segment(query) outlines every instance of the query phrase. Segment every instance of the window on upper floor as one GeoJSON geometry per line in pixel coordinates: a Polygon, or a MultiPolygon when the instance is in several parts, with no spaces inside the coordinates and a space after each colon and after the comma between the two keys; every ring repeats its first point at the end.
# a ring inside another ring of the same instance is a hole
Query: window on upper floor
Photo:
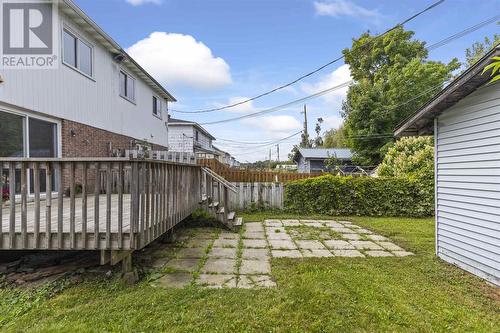
{"type": "Polygon", "coordinates": [[[66,29],[63,29],[63,63],[75,69],[88,76],[93,77],[93,50],[92,46],[66,29]]]}
{"type": "Polygon", "coordinates": [[[161,101],[158,97],[154,96],[153,97],[153,115],[161,119],[162,117],[162,108],[161,101]]]}
{"type": "Polygon", "coordinates": [[[199,133],[196,129],[195,134],[195,139],[198,143],[199,139],[199,133]]]}
{"type": "Polygon", "coordinates": [[[120,96],[132,102],[135,102],[135,79],[133,78],[127,73],[123,71],[120,71],[119,80],[119,84],[120,96]]]}

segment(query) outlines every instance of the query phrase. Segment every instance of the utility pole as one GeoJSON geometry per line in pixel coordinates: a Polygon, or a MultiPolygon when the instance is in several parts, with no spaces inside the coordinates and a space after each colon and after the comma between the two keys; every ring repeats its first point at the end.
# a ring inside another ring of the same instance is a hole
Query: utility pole
{"type": "Polygon", "coordinates": [[[305,103],[303,109],[303,110],[303,112],[300,112],[304,114],[304,139],[305,137],[304,143],[307,148],[309,145],[308,125],[307,122],[307,107],[305,103]]]}
{"type": "Polygon", "coordinates": [[[276,145],[277,149],[277,161],[280,162],[280,151],[279,144],[276,145]]]}
{"type": "Polygon", "coordinates": [[[269,150],[269,158],[268,167],[270,171],[271,168],[271,147],[269,150]]]}

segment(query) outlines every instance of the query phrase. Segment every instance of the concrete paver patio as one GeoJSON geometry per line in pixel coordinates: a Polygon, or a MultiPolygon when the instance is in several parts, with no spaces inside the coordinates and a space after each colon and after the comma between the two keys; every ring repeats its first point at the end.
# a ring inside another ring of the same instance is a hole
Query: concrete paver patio
{"type": "Polygon", "coordinates": [[[164,274],[156,282],[158,286],[180,288],[194,284],[209,288],[263,288],[276,287],[276,283],[272,277],[271,258],[286,258],[307,260],[312,257],[320,258],[339,257],[354,258],[389,257],[404,257],[414,254],[393,243],[386,237],[375,234],[369,230],[355,225],[348,221],[314,220],[292,220],[266,220],[262,223],[258,222],[245,223],[240,233],[234,233],[213,228],[192,228],[185,234],[180,234],[177,238],[179,243],[169,246],[170,250],[175,252],[170,256],[158,257],[153,261],[154,268],[164,270],[164,274]]]}

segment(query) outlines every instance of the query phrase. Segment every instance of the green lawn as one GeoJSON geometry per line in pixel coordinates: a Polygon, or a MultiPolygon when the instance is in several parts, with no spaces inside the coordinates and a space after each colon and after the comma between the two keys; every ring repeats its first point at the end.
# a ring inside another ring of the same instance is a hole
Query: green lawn
{"type": "MultiPolygon", "coordinates": [[[[348,258],[280,259],[272,261],[273,274],[278,284],[276,289],[248,290],[234,289],[214,290],[191,287],[179,290],[154,287],[145,281],[129,288],[116,281],[102,281],[88,282],[67,288],[51,297],[51,288],[34,292],[0,291],[0,328],[2,332],[55,331],[67,332],[71,331],[92,332],[112,331],[221,332],[312,332],[353,331],[357,332],[400,331],[416,331],[497,332],[500,325],[500,291],[477,278],[439,260],[434,257],[434,223],[431,219],[379,218],[352,217],[347,219],[391,238],[394,242],[415,253],[415,256],[402,258],[348,258]]],[[[245,215],[245,221],[284,216],[261,215],[245,215]]]]}

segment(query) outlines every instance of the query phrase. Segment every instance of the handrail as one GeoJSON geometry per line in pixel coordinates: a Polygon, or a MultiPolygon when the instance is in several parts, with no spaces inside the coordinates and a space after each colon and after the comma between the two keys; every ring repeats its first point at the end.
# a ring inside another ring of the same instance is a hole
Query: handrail
{"type": "Polygon", "coordinates": [[[225,179],[213,171],[209,168],[205,167],[200,168],[206,173],[208,174],[219,181],[219,182],[223,184],[230,190],[234,193],[238,193],[237,192],[236,186],[229,182],[225,179]]]}
{"type": "Polygon", "coordinates": [[[154,160],[134,160],[119,158],[65,158],[61,159],[49,158],[0,158],[0,243],[0,250],[135,250],[140,249],[170,230],[198,207],[202,192],[202,173],[200,165],[183,164],[154,160]]]}
{"type": "Polygon", "coordinates": [[[15,157],[0,157],[0,162],[7,163],[13,162],[16,163],[21,163],[40,162],[44,163],[51,162],[78,162],[97,163],[95,162],[104,163],[131,162],[145,162],[152,163],[177,165],[188,166],[193,167],[194,166],[198,167],[199,165],[191,163],[161,160],[159,159],[144,158],[114,157],[81,157],[47,158],[37,158],[15,157]]]}

